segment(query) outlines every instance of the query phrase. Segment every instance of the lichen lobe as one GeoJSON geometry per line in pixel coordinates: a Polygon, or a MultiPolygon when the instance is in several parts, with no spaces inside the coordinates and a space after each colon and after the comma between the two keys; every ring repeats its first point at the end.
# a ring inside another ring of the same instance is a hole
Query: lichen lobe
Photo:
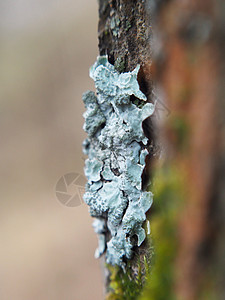
{"type": "Polygon", "coordinates": [[[87,92],[83,95],[83,100],[87,110],[84,114],[85,121],[84,130],[89,134],[83,145],[84,153],[88,155],[85,165],[85,173],[88,180],[84,197],[85,202],[90,206],[90,214],[96,218],[94,228],[99,237],[99,246],[95,253],[97,258],[106,251],[106,262],[115,265],[123,266],[126,260],[132,257],[134,246],[140,246],[145,238],[145,230],[141,227],[146,218],[146,214],[152,203],[152,192],[142,191],[142,173],[145,166],[145,159],[148,154],[147,146],[148,140],[144,134],[142,127],[142,122],[154,113],[154,104],[146,103],[139,109],[130,99],[131,94],[143,101],[147,100],[145,95],[140,91],[137,79],[139,65],[131,72],[119,74],[109,62],[107,56],[100,56],[90,70],[90,76],[95,82],[97,93],[87,92]]]}

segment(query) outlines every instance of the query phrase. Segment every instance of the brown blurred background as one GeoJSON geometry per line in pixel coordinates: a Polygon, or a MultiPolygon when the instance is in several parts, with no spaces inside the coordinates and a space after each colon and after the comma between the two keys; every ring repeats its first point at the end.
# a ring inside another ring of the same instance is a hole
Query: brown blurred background
{"type": "Polygon", "coordinates": [[[55,185],[60,177],[69,172],[83,173],[83,157],[81,145],[85,135],[82,129],[84,107],[81,99],[83,91],[95,88],[88,76],[88,70],[95,60],[97,55],[97,1],[79,0],[16,0],[0,0],[0,139],[1,143],[0,154],[0,194],[1,198],[0,221],[0,300],[58,300],[102,299],[102,282],[99,262],[94,259],[94,251],[97,245],[97,240],[91,226],[92,221],[88,213],[88,208],[84,203],[78,207],[69,208],[60,204],[55,195],[55,185]]]}

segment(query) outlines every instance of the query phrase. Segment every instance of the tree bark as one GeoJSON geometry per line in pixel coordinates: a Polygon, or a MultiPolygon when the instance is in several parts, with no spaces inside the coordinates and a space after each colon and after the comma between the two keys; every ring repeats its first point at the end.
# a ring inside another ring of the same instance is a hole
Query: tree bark
{"type": "MultiPolygon", "coordinates": [[[[108,54],[109,60],[120,73],[133,70],[137,64],[141,65],[138,79],[141,90],[148,97],[148,101],[152,102],[153,81],[166,96],[164,100],[171,113],[169,117],[165,119],[163,124],[157,124],[160,128],[158,142],[155,135],[157,122],[146,125],[145,131],[152,142],[152,151],[143,180],[148,181],[152,173],[152,165],[155,165],[154,179],[156,187],[153,208],[150,219],[155,247],[155,257],[145,289],[141,286],[142,299],[180,299],[184,300],[211,299],[225,299],[224,278],[225,270],[223,260],[225,248],[224,228],[225,212],[224,199],[225,191],[224,186],[225,146],[224,139],[225,125],[222,111],[224,107],[224,77],[225,63],[223,57],[225,52],[224,37],[224,30],[223,0],[190,0],[186,1],[172,0],[151,1],[99,0],[99,51],[101,55],[108,54]],[[158,145],[163,143],[163,163],[153,163],[153,157],[158,157],[158,145]],[[154,40],[152,37],[152,25],[154,29],[154,40]],[[152,23],[150,27],[150,13],[152,23]]],[[[145,273],[144,257],[151,256],[151,251],[148,243],[144,243],[140,249],[136,249],[136,254],[131,262],[129,280],[137,280],[138,260],[142,260],[140,273],[145,273]]],[[[125,299],[116,297],[111,299],[125,299]]]]}
{"type": "Polygon", "coordinates": [[[150,73],[151,57],[150,45],[149,41],[151,32],[149,10],[148,12],[146,1],[139,0],[135,1],[133,0],[129,1],[125,0],[99,0],[99,24],[98,28],[99,48],[100,55],[108,55],[110,63],[114,65],[119,72],[126,72],[131,71],[139,64],[141,65],[141,69],[139,73],[139,81],[141,89],[147,96],[150,96],[152,90],[152,86],[150,73]]]}

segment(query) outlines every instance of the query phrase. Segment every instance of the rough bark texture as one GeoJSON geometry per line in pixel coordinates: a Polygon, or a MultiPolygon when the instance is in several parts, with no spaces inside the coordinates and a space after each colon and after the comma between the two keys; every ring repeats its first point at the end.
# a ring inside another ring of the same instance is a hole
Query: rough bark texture
{"type": "Polygon", "coordinates": [[[148,96],[150,96],[152,90],[152,86],[150,78],[150,65],[151,61],[150,56],[150,45],[149,40],[151,32],[150,29],[150,19],[146,5],[146,1],[138,0],[99,0],[99,26],[98,30],[99,38],[99,51],[101,55],[108,54],[109,60],[112,64],[114,64],[118,71],[123,72],[131,71],[139,64],[141,65],[140,78],[140,85],[143,92],[148,96]]]}

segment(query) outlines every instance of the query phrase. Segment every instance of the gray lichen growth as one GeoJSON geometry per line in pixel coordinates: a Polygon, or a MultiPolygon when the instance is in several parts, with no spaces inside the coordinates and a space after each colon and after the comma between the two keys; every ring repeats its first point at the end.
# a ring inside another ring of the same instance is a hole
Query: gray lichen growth
{"type": "Polygon", "coordinates": [[[110,23],[110,27],[114,36],[117,36],[119,32],[119,28],[120,22],[119,18],[115,16],[114,15],[111,19],[110,23]]]}
{"type": "Polygon", "coordinates": [[[88,155],[85,165],[85,173],[88,180],[84,197],[85,202],[90,206],[90,214],[96,218],[94,228],[99,237],[99,246],[95,253],[97,258],[106,251],[106,262],[115,265],[123,266],[125,261],[131,258],[133,246],[140,246],[145,238],[145,230],[141,227],[146,219],[146,214],[152,203],[152,192],[142,191],[142,173],[145,166],[145,159],[148,154],[147,146],[148,140],[144,134],[141,123],[154,112],[154,105],[146,102],[141,109],[131,102],[130,96],[133,95],[137,98],[146,101],[146,96],[140,91],[137,79],[139,65],[131,72],[119,74],[108,61],[107,56],[100,56],[90,70],[90,76],[95,82],[97,93],[87,92],[82,96],[87,110],[84,114],[85,121],[84,128],[89,135],[83,144],[84,153],[88,155]]]}

